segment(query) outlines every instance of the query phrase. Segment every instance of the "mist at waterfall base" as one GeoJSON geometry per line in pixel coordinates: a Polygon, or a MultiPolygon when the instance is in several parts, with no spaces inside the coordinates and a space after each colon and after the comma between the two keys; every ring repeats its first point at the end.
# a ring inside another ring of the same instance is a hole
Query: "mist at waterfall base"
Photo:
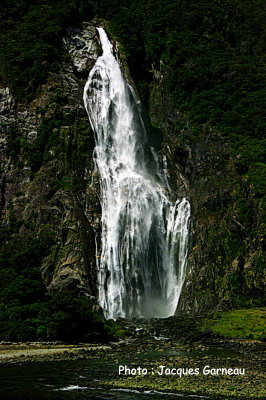
{"type": "Polygon", "coordinates": [[[103,28],[97,28],[100,38],[103,53],[97,60],[90,74],[84,89],[84,102],[95,137],[94,160],[100,175],[101,189],[102,224],[101,248],[97,257],[99,302],[107,318],[117,319],[117,317],[136,318],[168,317],[174,314],[185,278],[187,257],[190,209],[190,203],[185,199],[170,201],[171,193],[167,178],[165,161],[160,159],[149,145],[146,131],[141,115],[140,103],[137,99],[132,88],[123,76],[112,46],[103,28]]]}

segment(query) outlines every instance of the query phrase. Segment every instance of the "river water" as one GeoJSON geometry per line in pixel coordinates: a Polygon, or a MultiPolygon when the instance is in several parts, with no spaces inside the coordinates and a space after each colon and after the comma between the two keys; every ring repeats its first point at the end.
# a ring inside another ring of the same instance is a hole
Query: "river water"
{"type": "Polygon", "coordinates": [[[152,400],[171,400],[175,399],[186,400],[198,400],[206,397],[191,395],[185,396],[180,394],[172,393],[167,394],[154,391],[148,391],[140,392],[136,390],[115,389],[101,388],[101,382],[105,382],[112,378],[117,378],[117,370],[114,366],[114,361],[92,360],[71,361],[54,361],[43,363],[25,364],[13,366],[12,365],[1,367],[0,384],[0,400],[80,400],[84,399],[107,400],[135,400],[139,399],[152,400]]]}
{"type": "MultiPolygon", "coordinates": [[[[210,397],[191,394],[171,393],[169,388],[167,393],[154,390],[142,389],[142,391],[134,390],[129,390],[122,388],[123,382],[125,387],[124,375],[119,375],[119,365],[125,365],[136,368],[140,366],[148,369],[150,380],[154,379],[150,373],[151,366],[160,365],[171,365],[170,360],[174,357],[177,365],[190,365],[193,359],[199,360],[208,358],[207,364],[212,360],[212,364],[224,360],[232,360],[232,366],[238,359],[244,362],[243,355],[237,352],[213,346],[204,347],[204,349],[197,347],[185,347],[174,342],[167,344],[161,341],[145,342],[130,349],[122,346],[99,353],[93,353],[89,359],[24,363],[13,365],[0,366],[0,400],[80,400],[84,399],[113,400],[135,400],[139,399],[150,400],[171,400],[175,399],[190,400],[210,399],[210,397]],[[113,382],[114,380],[118,388],[114,389],[113,382]],[[186,356],[186,362],[179,360],[186,356]]],[[[126,387],[131,383],[126,375],[126,387]]],[[[162,384],[168,382],[167,375],[163,379],[162,384]]],[[[227,399],[224,397],[215,397],[216,400],[227,399]]],[[[141,388],[141,379],[137,385],[141,388]]]]}

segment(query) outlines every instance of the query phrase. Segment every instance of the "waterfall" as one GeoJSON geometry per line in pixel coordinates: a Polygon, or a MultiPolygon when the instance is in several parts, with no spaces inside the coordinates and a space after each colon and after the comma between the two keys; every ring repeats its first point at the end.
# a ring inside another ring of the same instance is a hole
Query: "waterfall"
{"type": "Polygon", "coordinates": [[[171,201],[166,174],[153,150],[149,147],[145,127],[141,116],[140,105],[131,87],[123,76],[113,51],[113,47],[103,28],[98,28],[103,53],[97,60],[90,74],[84,89],[84,102],[95,137],[94,159],[100,174],[101,186],[102,226],[101,249],[97,259],[99,302],[107,318],[124,317],[128,318],[141,317],[167,317],[174,314],[184,281],[186,270],[188,242],[188,228],[190,213],[190,204],[186,199],[171,201]]]}

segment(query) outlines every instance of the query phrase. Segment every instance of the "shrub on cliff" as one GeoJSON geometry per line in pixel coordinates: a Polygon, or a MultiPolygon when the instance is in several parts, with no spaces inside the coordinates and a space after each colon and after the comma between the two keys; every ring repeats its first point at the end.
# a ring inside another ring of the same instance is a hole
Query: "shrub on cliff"
{"type": "Polygon", "coordinates": [[[112,329],[112,324],[101,319],[93,309],[96,303],[84,296],[78,297],[75,294],[64,291],[66,292],[56,292],[48,294],[48,301],[41,306],[37,319],[36,333],[38,338],[42,340],[61,340],[67,342],[80,341],[84,342],[93,341],[101,341],[110,340],[115,338],[115,333],[112,329]]]}

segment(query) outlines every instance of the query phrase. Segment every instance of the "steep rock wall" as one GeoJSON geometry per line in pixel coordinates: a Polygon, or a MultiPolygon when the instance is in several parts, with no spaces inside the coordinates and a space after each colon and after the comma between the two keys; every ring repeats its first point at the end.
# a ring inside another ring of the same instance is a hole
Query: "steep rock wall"
{"type": "Polygon", "coordinates": [[[64,39],[66,54],[65,60],[58,72],[50,75],[46,83],[39,88],[36,97],[30,104],[25,105],[16,103],[7,87],[0,88],[1,122],[0,150],[1,154],[1,208],[2,226],[15,225],[14,232],[22,237],[29,232],[39,235],[45,233],[53,237],[48,256],[43,259],[41,265],[43,279],[48,289],[70,289],[93,296],[97,294],[95,264],[95,243],[99,231],[100,211],[97,174],[94,170],[92,155],[94,144],[93,134],[90,128],[88,119],[83,107],[82,94],[86,76],[101,52],[95,27],[91,24],[83,24],[82,29],[70,28],[64,39]]]}

